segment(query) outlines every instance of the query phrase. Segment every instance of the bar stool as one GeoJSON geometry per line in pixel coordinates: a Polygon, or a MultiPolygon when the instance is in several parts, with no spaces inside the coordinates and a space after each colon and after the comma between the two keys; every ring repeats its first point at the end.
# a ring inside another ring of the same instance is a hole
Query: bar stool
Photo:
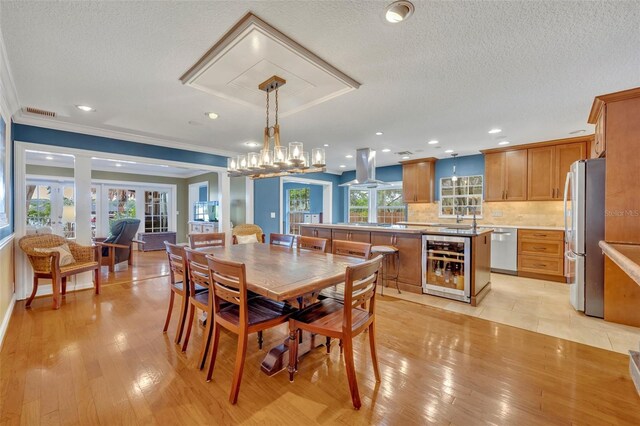
{"type": "Polygon", "coordinates": [[[397,290],[400,295],[401,293],[398,282],[399,266],[399,250],[397,247],[390,245],[378,245],[370,247],[372,256],[379,255],[383,255],[382,266],[382,279],[381,294],[383,296],[385,280],[391,279],[395,280],[397,290]],[[393,259],[395,266],[395,275],[388,274],[391,259],[393,259]]]}

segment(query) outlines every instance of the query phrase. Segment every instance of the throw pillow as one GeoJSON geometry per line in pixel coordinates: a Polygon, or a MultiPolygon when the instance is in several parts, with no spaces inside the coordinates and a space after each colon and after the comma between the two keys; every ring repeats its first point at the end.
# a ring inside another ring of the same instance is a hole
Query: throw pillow
{"type": "Polygon", "coordinates": [[[258,242],[257,237],[254,233],[249,235],[236,235],[236,238],[238,242],[238,244],[247,244],[256,243],[258,242]]]}
{"type": "Polygon", "coordinates": [[[73,263],[76,261],[71,252],[69,247],[66,243],[60,246],[49,248],[35,248],[34,251],[42,253],[51,253],[55,251],[60,252],[60,261],[59,259],[60,266],[66,266],[73,263]]]}

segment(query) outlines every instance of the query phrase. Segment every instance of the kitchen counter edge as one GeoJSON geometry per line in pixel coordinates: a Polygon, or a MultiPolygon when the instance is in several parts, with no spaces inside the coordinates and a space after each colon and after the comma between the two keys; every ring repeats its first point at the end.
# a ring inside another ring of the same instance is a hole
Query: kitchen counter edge
{"type": "Polygon", "coordinates": [[[429,225],[418,226],[414,226],[411,228],[400,228],[373,226],[351,225],[329,224],[324,223],[322,224],[300,224],[301,227],[314,227],[349,230],[356,230],[372,232],[405,233],[412,234],[435,235],[439,235],[469,237],[474,237],[493,232],[493,228],[489,229],[478,229],[476,233],[471,233],[470,230],[465,230],[455,231],[451,230],[443,231],[440,226],[431,228],[429,225]]]}
{"type": "Polygon", "coordinates": [[[608,243],[600,240],[599,245],[605,255],[609,257],[624,272],[640,286],[640,245],[630,244],[620,244],[608,243]]]}

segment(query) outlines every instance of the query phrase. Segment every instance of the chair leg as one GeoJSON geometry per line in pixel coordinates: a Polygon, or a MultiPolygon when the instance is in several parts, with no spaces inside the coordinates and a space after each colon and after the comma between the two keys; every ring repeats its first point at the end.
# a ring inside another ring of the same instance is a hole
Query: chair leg
{"type": "Polygon", "coordinates": [[[181,305],[176,332],[175,341],[174,339],[175,344],[180,344],[183,335],[188,313],[189,305],[189,299],[186,294],[182,295],[181,305]]]}
{"type": "Polygon", "coordinates": [[[53,299],[52,307],[55,311],[56,310],[60,308],[60,293],[61,281],[60,277],[55,277],[57,278],[52,279],[53,299]]]}
{"type": "Polygon", "coordinates": [[[229,400],[231,404],[236,404],[238,397],[241,381],[243,373],[244,363],[246,355],[247,343],[247,339],[248,337],[245,329],[242,329],[238,335],[238,344],[232,384],[229,400]]]}
{"type": "Polygon", "coordinates": [[[340,338],[339,343],[340,355],[342,355],[344,351],[343,342],[342,338],[341,340],[340,338]]]}
{"type": "Polygon", "coordinates": [[[351,337],[346,337],[344,340],[345,351],[344,353],[345,363],[348,381],[353,405],[355,409],[360,409],[361,405],[358,388],[356,375],[355,370],[353,354],[353,345],[351,337]]]}
{"type": "Polygon", "coordinates": [[[67,277],[62,277],[61,280],[61,293],[64,297],[66,295],[67,281],[67,277]]]}
{"type": "Polygon", "coordinates": [[[186,352],[191,332],[193,323],[194,322],[195,310],[196,310],[194,305],[191,305],[189,309],[187,328],[182,347],[182,352],[186,352]]]}
{"type": "Polygon", "coordinates": [[[204,369],[209,348],[211,343],[212,331],[212,319],[208,316],[204,333],[202,346],[199,364],[199,368],[200,370],[204,369]]]}
{"type": "Polygon", "coordinates": [[[376,382],[381,382],[380,376],[376,349],[375,336],[375,322],[372,322],[369,327],[369,339],[372,361],[376,382]]]}
{"type": "Polygon", "coordinates": [[[163,334],[167,332],[168,327],[171,317],[174,301],[175,296],[175,292],[174,291],[170,291],[170,297],[169,306],[163,330],[163,334]]]}
{"type": "Polygon", "coordinates": [[[289,340],[289,347],[288,345],[289,353],[289,364],[288,369],[290,383],[294,381],[294,374],[297,368],[298,342],[297,335],[297,331],[294,325],[290,325],[289,340]]]}
{"type": "Polygon", "coordinates": [[[212,339],[212,344],[210,360],[209,367],[207,375],[207,382],[211,381],[211,379],[217,355],[220,333],[220,326],[216,323],[213,317],[211,320],[213,324],[212,339]]]}
{"type": "Polygon", "coordinates": [[[98,265],[98,266],[94,271],[94,280],[95,290],[95,294],[98,295],[100,294],[100,265],[98,265]]]}
{"type": "Polygon", "coordinates": [[[259,349],[261,350],[263,346],[263,331],[258,331],[257,334],[257,338],[259,349]]]}
{"type": "Polygon", "coordinates": [[[30,306],[37,292],[38,284],[38,278],[34,277],[33,280],[33,287],[32,292],[30,296],[27,300],[25,305],[25,309],[31,308],[30,307],[30,306]]]}
{"type": "Polygon", "coordinates": [[[326,337],[326,348],[327,354],[330,354],[331,348],[331,337],[326,337]]]}

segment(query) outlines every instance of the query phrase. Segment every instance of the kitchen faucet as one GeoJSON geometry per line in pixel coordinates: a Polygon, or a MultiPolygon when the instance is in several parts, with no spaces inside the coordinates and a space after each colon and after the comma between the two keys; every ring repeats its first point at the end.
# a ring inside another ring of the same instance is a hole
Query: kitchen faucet
{"type": "Polygon", "coordinates": [[[456,223],[458,224],[462,222],[463,220],[463,215],[461,214],[457,214],[456,217],[456,223]]]}

